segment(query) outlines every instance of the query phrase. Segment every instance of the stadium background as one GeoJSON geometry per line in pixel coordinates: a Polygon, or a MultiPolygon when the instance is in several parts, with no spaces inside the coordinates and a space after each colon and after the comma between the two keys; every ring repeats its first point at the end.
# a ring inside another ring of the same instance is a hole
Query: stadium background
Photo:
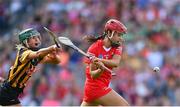
{"type": "MultiPolygon", "coordinates": [[[[0,0],[0,76],[7,77],[8,71],[14,60],[16,53],[15,44],[18,44],[18,37],[17,35],[20,30],[31,27],[37,28],[42,33],[43,47],[49,46],[52,42],[47,34],[41,27],[46,26],[56,33],[69,35],[70,39],[83,50],[87,50],[89,44],[83,42],[82,37],[85,35],[98,35],[102,34],[103,28],[106,21],[111,18],[115,18],[123,22],[128,27],[128,32],[126,39],[123,56],[120,68],[117,69],[117,76],[113,77],[111,86],[120,94],[132,105],[160,105],[172,105],[170,106],[180,105],[180,35],[180,0],[0,0]],[[154,73],[151,69],[155,66],[159,66],[161,69],[160,73],[154,73]]],[[[85,66],[83,62],[83,57],[78,53],[70,49],[66,48],[61,54],[62,58],[62,63],[58,65],[53,65],[47,64],[38,66],[37,71],[30,80],[24,92],[20,97],[23,105],[64,105],[71,106],[75,105],[77,106],[81,104],[83,93],[83,87],[85,78],[84,71],[85,66]]]]}

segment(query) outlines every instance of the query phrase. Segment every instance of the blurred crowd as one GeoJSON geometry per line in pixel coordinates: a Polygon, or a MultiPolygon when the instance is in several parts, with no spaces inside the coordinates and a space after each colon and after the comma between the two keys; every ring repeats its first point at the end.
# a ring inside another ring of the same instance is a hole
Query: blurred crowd
{"type": "MultiPolygon", "coordinates": [[[[18,33],[23,29],[31,27],[38,29],[41,32],[43,41],[42,48],[53,44],[48,34],[44,31],[43,26],[47,27],[59,35],[64,35],[69,37],[77,46],[86,51],[89,45],[81,39],[85,35],[92,35],[96,36],[102,34],[105,22],[112,17],[123,22],[128,27],[128,33],[125,37],[125,40],[121,64],[119,68],[115,69],[117,76],[113,77],[110,86],[126,99],[130,104],[138,106],[142,105],[147,106],[175,106],[180,105],[180,25],[180,0],[0,0],[0,76],[6,78],[10,67],[14,62],[16,54],[15,44],[18,44],[18,33]],[[160,67],[160,72],[153,72],[152,68],[156,66],[160,67]]],[[[36,72],[29,81],[23,93],[20,97],[22,105],[56,105],[77,106],[81,104],[83,93],[83,89],[85,78],[85,65],[83,62],[83,56],[69,48],[64,47],[64,51],[60,53],[62,61],[59,65],[53,65],[47,64],[38,66],[36,72]]]]}

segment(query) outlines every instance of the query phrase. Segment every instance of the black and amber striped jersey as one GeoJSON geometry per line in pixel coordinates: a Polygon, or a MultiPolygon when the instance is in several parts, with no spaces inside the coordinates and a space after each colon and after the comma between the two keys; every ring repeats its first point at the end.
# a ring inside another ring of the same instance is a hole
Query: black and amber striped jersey
{"type": "Polygon", "coordinates": [[[28,81],[32,74],[35,70],[36,65],[42,60],[37,58],[35,59],[27,60],[27,56],[32,52],[33,52],[33,51],[27,48],[20,48],[17,53],[14,65],[11,68],[9,72],[8,78],[7,82],[8,81],[12,87],[20,88],[24,88],[26,84],[27,80],[28,81]]]}

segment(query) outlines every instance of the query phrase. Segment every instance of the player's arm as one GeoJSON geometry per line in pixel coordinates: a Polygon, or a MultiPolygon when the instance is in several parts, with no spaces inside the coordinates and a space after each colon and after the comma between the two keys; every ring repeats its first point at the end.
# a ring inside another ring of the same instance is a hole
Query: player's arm
{"type": "Polygon", "coordinates": [[[120,63],[122,52],[122,46],[119,46],[119,47],[115,49],[114,54],[112,59],[100,59],[98,60],[102,62],[106,65],[104,66],[111,67],[112,68],[117,67],[121,64],[120,63]]]}
{"type": "Polygon", "coordinates": [[[43,63],[48,63],[55,64],[59,64],[61,60],[60,61],[60,57],[58,53],[59,52],[54,52],[50,53],[44,57],[42,61],[40,62],[43,63]]]}
{"type": "Polygon", "coordinates": [[[105,66],[106,66],[114,68],[114,67],[118,67],[120,65],[121,55],[117,55],[115,54],[112,59],[108,60],[109,59],[101,59],[99,60],[105,64],[105,66]]]}
{"type": "Polygon", "coordinates": [[[97,44],[92,44],[89,48],[87,52],[89,54],[92,56],[91,61],[89,63],[90,69],[90,73],[91,77],[95,79],[99,77],[103,72],[104,71],[103,66],[106,66],[101,62],[97,60],[96,62],[95,60],[98,55],[97,51],[99,47],[98,46],[97,44]]]}
{"type": "Polygon", "coordinates": [[[28,50],[24,51],[21,55],[20,53],[20,60],[22,63],[30,60],[33,59],[37,58],[42,59],[47,55],[57,50],[59,50],[59,48],[58,48],[54,45],[50,46],[46,48],[43,48],[37,51],[28,50]]]}
{"type": "Polygon", "coordinates": [[[36,58],[43,58],[48,54],[54,51],[56,51],[56,48],[58,48],[54,45],[50,46],[46,48],[43,48],[37,51],[33,51],[28,54],[27,59],[28,60],[36,58]]]}
{"type": "Polygon", "coordinates": [[[101,62],[93,62],[95,63],[91,63],[90,66],[90,74],[93,79],[96,79],[97,78],[103,73],[104,69],[105,68],[101,67],[105,65],[101,62]]]}
{"type": "Polygon", "coordinates": [[[121,55],[117,55],[115,54],[112,59],[104,59],[98,58],[95,60],[101,61],[105,66],[115,68],[113,67],[118,67],[120,65],[121,55]]]}

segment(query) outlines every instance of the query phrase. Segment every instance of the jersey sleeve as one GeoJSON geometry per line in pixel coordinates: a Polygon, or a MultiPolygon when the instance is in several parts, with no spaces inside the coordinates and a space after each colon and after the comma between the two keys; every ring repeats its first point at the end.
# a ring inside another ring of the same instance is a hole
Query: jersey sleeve
{"type": "Polygon", "coordinates": [[[97,48],[98,50],[97,46],[98,48],[97,44],[94,44],[90,46],[87,52],[89,54],[93,56],[96,56],[97,58],[97,48]]]}
{"type": "MultiPolygon", "coordinates": [[[[98,48],[98,47],[96,43],[95,43],[91,45],[88,49],[87,53],[93,56],[96,56],[97,58],[98,54],[98,50],[97,52],[98,48]]],[[[87,58],[86,59],[85,57],[84,62],[88,64],[90,63],[90,60],[87,58]]]]}
{"type": "Polygon", "coordinates": [[[120,46],[115,49],[115,53],[113,54],[120,55],[122,54],[122,46],[120,46]]]}
{"type": "Polygon", "coordinates": [[[22,62],[22,63],[27,61],[27,59],[26,59],[30,53],[34,53],[33,52],[32,50],[26,50],[22,52],[20,52],[20,53],[19,57],[20,55],[20,60],[19,58],[20,62],[22,62]]]}

